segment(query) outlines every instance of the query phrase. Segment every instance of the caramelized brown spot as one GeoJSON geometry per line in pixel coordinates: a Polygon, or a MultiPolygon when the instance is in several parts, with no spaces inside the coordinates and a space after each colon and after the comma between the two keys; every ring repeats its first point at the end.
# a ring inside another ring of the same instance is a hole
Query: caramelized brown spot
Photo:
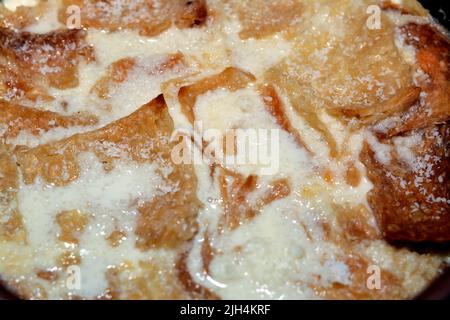
{"type": "Polygon", "coordinates": [[[178,96],[181,106],[182,111],[192,124],[195,120],[194,109],[197,97],[202,95],[209,91],[211,91],[222,88],[232,91],[236,91],[246,87],[251,82],[255,81],[255,77],[251,74],[232,67],[231,67],[218,74],[203,79],[191,85],[183,87],[180,90],[178,96]]]}
{"type": "Polygon", "coordinates": [[[52,153],[50,144],[45,146],[29,149],[25,147],[17,149],[18,162],[22,172],[24,181],[27,184],[32,184],[38,175],[42,177],[47,182],[57,186],[66,186],[79,177],[79,166],[75,158],[75,156],[71,151],[67,150],[63,152],[58,152],[55,148],[52,153]]]}
{"type": "Polygon", "coordinates": [[[269,185],[269,189],[258,201],[256,207],[259,210],[273,202],[277,200],[285,198],[290,195],[291,191],[290,185],[287,179],[280,179],[274,181],[269,185]]]}
{"type": "Polygon", "coordinates": [[[127,237],[126,233],[122,231],[114,230],[107,238],[107,240],[112,247],[116,247],[120,245],[127,237]]]}
{"type": "MultiPolygon", "coordinates": [[[[13,160],[12,155],[5,150],[4,150],[3,146],[0,146],[0,192],[4,195],[18,188],[17,175],[17,169],[16,165],[13,160]]],[[[8,199],[4,196],[0,199],[2,206],[8,203],[3,201],[8,199]]]]}
{"type": "Polygon", "coordinates": [[[19,103],[24,100],[34,102],[39,101],[50,101],[54,98],[48,94],[46,85],[47,83],[46,79],[42,76],[35,74],[29,70],[21,70],[18,66],[13,64],[3,66],[0,60],[0,96],[3,100],[19,103]]]}
{"type": "Polygon", "coordinates": [[[208,289],[202,286],[195,282],[190,273],[187,266],[187,259],[189,253],[185,252],[180,254],[177,260],[176,265],[177,275],[179,280],[186,291],[190,293],[191,298],[198,299],[216,300],[220,298],[208,289]]]}
{"type": "Polygon", "coordinates": [[[0,230],[1,232],[0,234],[7,240],[21,241],[25,241],[26,237],[26,232],[23,225],[23,216],[15,210],[9,214],[9,216],[6,221],[2,223],[0,230]]]}
{"type": "Polygon", "coordinates": [[[360,184],[361,180],[361,174],[354,162],[352,162],[348,164],[345,176],[345,180],[347,184],[353,187],[357,187],[360,184]]]}
{"type": "Polygon", "coordinates": [[[79,253],[74,251],[65,251],[59,258],[58,263],[60,266],[67,267],[71,266],[78,265],[81,263],[81,257],[79,253]]]}
{"type": "Polygon", "coordinates": [[[334,183],[335,179],[335,177],[333,171],[329,168],[324,168],[322,172],[321,176],[324,181],[328,183],[334,183]]]}
{"type": "Polygon", "coordinates": [[[56,271],[50,270],[41,270],[37,272],[37,276],[42,279],[47,281],[52,282],[56,281],[58,278],[58,274],[56,271]]]}
{"type": "Polygon", "coordinates": [[[150,75],[157,75],[162,74],[170,70],[172,70],[181,65],[184,63],[184,55],[180,52],[177,53],[168,55],[163,61],[152,68],[149,72],[150,75]]]}
{"type": "Polygon", "coordinates": [[[111,64],[108,68],[105,75],[98,80],[92,88],[90,92],[95,93],[99,98],[106,99],[110,98],[110,87],[116,84],[119,84],[125,81],[128,77],[130,71],[136,64],[135,58],[123,58],[111,64]]]}
{"type": "Polygon", "coordinates": [[[65,211],[60,213],[56,215],[56,221],[60,228],[59,240],[69,243],[78,244],[80,235],[81,235],[88,223],[89,219],[88,215],[84,214],[77,210],[73,210],[69,211],[65,211]]]}

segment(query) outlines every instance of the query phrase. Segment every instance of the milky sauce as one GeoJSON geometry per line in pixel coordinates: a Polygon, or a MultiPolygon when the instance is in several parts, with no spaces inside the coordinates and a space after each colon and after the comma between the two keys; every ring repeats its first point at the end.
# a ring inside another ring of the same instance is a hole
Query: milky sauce
{"type": "Polygon", "coordinates": [[[64,211],[77,210],[89,216],[89,223],[82,235],[78,245],[82,263],[80,267],[82,276],[81,291],[83,296],[93,298],[101,293],[107,286],[104,272],[108,267],[119,265],[125,260],[137,263],[141,259],[150,257],[134,249],[134,230],[138,206],[145,201],[149,201],[158,193],[156,189],[165,185],[162,179],[155,171],[157,166],[151,164],[147,165],[139,165],[131,163],[115,163],[115,168],[107,174],[96,156],[90,153],[80,155],[80,176],[76,181],[64,187],[57,187],[46,184],[39,179],[35,183],[21,186],[18,196],[19,202],[19,209],[23,214],[24,223],[28,232],[28,240],[35,252],[37,260],[42,255],[58,252],[55,247],[55,239],[60,233],[59,227],[55,222],[56,215],[64,211]],[[126,241],[116,249],[112,250],[106,239],[117,228],[126,233],[126,241]]]}
{"type": "MultiPolygon", "coordinates": [[[[347,155],[340,160],[330,159],[328,145],[319,134],[297,115],[286,95],[280,94],[284,107],[293,127],[300,132],[311,153],[297,143],[292,136],[281,128],[267,110],[255,83],[239,90],[218,89],[199,96],[195,104],[195,120],[201,121],[204,130],[215,129],[223,133],[230,128],[278,130],[277,145],[279,149],[276,170],[272,175],[260,175],[263,164],[240,165],[224,164],[226,168],[243,175],[258,174],[258,189],[250,197],[256,198],[268,190],[271,182],[277,179],[288,179],[291,191],[290,195],[265,206],[254,218],[234,230],[223,233],[215,232],[223,210],[218,180],[212,181],[207,163],[194,165],[198,180],[198,198],[204,204],[198,216],[199,229],[187,260],[188,270],[195,281],[225,299],[318,299],[312,287],[328,287],[333,284],[352,285],[351,269],[342,258],[342,248],[326,240],[322,222],[333,224],[336,218],[333,205],[367,206],[366,194],[372,187],[359,160],[363,140],[367,138],[380,162],[388,163],[389,155],[384,146],[373,137],[362,131],[351,131],[332,117],[319,111],[319,116],[329,129],[339,148],[347,145],[347,155]],[[206,230],[211,233],[210,240],[217,253],[212,260],[207,275],[203,270],[201,250],[206,230]],[[361,181],[355,188],[345,183],[345,170],[348,162],[354,162],[361,174],[361,181]],[[320,176],[325,167],[335,173],[333,182],[327,182],[320,176]],[[305,196],[306,189],[312,192],[313,196],[305,196]]],[[[17,202],[27,233],[27,246],[18,248],[12,244],[1,244],[1,255],[11,254],[15,259],[3,258],[0,264],[0,272],[11,279],[27,280],[45,287],[50,298],[60,298],[70,294],[94,299],[108,288],[105,271],[126,261],[136,266],[142,261],[151,261],[153,256],[173,253],[152,249],[144,252],[136,248],[134,231],[139,203],[150,200],[157,195],[164,184],[156,164],[137,164],[126,160],[118,161],[110,172],[106,172],[94,154],[85,152],[79,156],[81,173],[78,179],[63,187],[47,185],[39,177],[31,184],[25,184],[21,178],[17,202]],[[79,289],[66,289],[66,274],[53,285],[35,277],[33,271],[52,267],[60,255],[67,250],[76,250],[80,256],[81,285],[79,289]],[[59,212],[76,209],[89,216],[89,221],[76,246],[56,240],[61,231],[54,219],[59,212]],[[127,234],[120,246],[112,247],[105,238],[118,227],[127,234]]],[[[78,87],[66,90],[49,89],[54,101],[42,104],[42,108],[64,114],[87,113],[97,116],[100,124],[87,128],[55,129],[36,137],[23,133],[8,143],[32,147],[98,128],[128,115],[163,92],[176,129],[194,133],[192,127],[181,112],[177,97],[178,87],[167,82],[182,77],[187,84],[232,66],[250,72],[259,78],[270,68],[292,54],[294,49],[282,35],[275,35],[270,38],[242,40],[238,36],[241,26],[236,18],[217,15],[213,24],[210,20],[206,29],[197,28],[180,30],[172,28],[153,38],[143,37],[132,31],[123,30],[113,33],[97,30],[88,30],[87,42],[95,48],[95,61],[81,64],[78,71],[80,83],[78,87]],[[115,61],[129,57],[139,59],[138,67],[131,71],[126,81],[115,86],[107,108],[101,107],[106,103],[92,93],[91,88],[115,61]],[[178,52],[185,56],[186,65],[159,75],[146,72],[167,56],[178,52]]],[[[56,16],[57,2],[51,1],[51,10],[35,24],[28,27],[28,31],[42,33],[61,28],[56,16]]],[[[368,245],[370,254],[387,265],[394,260],[394,255],[383,251],[390,247],[381,241],[368,245]]],[[[406,160],[410,157],[408,148],[413,141],[397,140],[397,146],[406,160]]],[[[331,28],[318,13],[311,28],[331,28]]],[[[414,60],[414,54],[408,46],[404,51],[405,59],[414,60]]],[[[224,5],[219,1],[212,1],[209,7],[219,9],[224,5]]],[[[344,24],[330,30],[338,35],[344,24]]],[[[376,229],[374,218],[367,222],[376,229]]],[[[404,45],[399,37],[398,46],[404,45]]]]}
{"type": "Polygon", "coordinates": [[[30,7],[32,7],[38,4],[38,0],[4,0],[3,3],[6,8],[11,11],[16,11],[17,8],[21,6],[30,7]]]}

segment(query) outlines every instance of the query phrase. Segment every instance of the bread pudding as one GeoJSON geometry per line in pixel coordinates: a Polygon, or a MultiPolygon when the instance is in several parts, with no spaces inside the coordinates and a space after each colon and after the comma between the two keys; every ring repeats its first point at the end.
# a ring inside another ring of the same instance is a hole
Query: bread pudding
{"type": "Polygon", "coordinates": [[[450,239],[450,41],[447,33],[416,0],[341,0],[3,0],[0,11],[0,280],[13,293],[24,299],[408,299],[420,293],[450,262],[450,255],[445,245],[450,239]]]}

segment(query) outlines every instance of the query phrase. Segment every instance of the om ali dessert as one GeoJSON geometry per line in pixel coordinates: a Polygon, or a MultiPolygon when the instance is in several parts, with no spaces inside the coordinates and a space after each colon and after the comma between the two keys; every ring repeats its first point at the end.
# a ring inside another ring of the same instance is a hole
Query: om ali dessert
{"type": "Polygon", "coordinates": [[[0,280],[12,293],[27,299],[412,299],[436,278],[450,261],[445,245],[450,239],[450,44],[448,34],[417,1],[337,0],[122,0],[4,0],[0,5],[0,280]],[[256,151],[247,157],[240,143],[243,131],[256,151]],[[427,243],[430,250],[414,250],[418,243],[427,243]]]}

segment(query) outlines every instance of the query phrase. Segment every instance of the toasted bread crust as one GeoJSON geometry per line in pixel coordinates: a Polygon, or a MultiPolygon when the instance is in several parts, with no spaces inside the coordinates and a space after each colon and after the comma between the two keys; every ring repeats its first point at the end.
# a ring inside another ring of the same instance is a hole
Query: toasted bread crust
{"type": "Polygon", "coordinates": [[[450,171],[450,127],[447,123],[421,131],[421,143],[415,151],[415,161],[412,167],[404,162],[394,153],[390,164],[386,165],[377,160],[375,151],[366,143],[361,154],[362,162],[366,165],[368,177],[375,186],[368,194],[368,201],[377,218],[380,227],[385,238],[392,240],[420,242],[424,241],[441,242],[450,241],[450,179],[448,175],[450,171]]]}
{"type": "Polygon", "coordinates": [[[381,138],[387,138],[401,134],[410,131],[429,127],[439,123],[444,123],[450,119],[450,40],[433,26],[411,23],[401,27],[400,32],[404,35],[406,43],[416,48],[417,68],[427,75],[427,79],[418,82],[421,91],[420,98],[413,102],[404,112],[400,112],[397,118],[392,121],[386,126],[374,126],[374,132],[381,138]]]}
{"type": "Polygon", "coordinates": [[[11,102],[32,104],[38,101],[50,101],[54,98],[48,93],[48,86],[60,89],[66,89],[78,86],[78,65],[82,60],[89,62],[95,60],[93,49],[85,41],[86,32],[82,30],[69,30],[57,31],[42,35],[25,32],[17,32],[0,27],[0,92],[1,98],[11,102]]]}
{"type": "Polygon", "coordinates": [[[367,168],[369,178],[374,185],[374,189],[369,192],[368,199],[385,237],[390,240],[409,241],[418,242],[422,241],[443,242],[450,240],[450,180],[447,174],[450,170],[449,153],[450,85],[450,40],[432,26],[410,23],[400,28],[407,44],[413,46],[416,50],[417,67],[427,75],[427,79],[419,81],[420,95],[417,100],[411,99],[408,108],[395,114],[385,116],[384,120],[388,119],[389,126],[374,124],[373,129],[374,133],[388,144],[392,144],[395,136],[401,135],[407,137],[420,132],[421,144],[414,152],[416,168],[399,160],[397,155],[393,153],[393,161],[388,165],[382,164],[376,159],[375,152],[367,143],[364,147],[360,157],[367,168]],[[425,172],[419,165],[426,166],[429,170],[425,172]]]}
{"type": "Polygon", "coordinates": [[[68,128],[74,126],[87,126],[94,125],[99,121],[93,116],[64,116],[54,112],[32,108],[14,104],[0,100],[0,122],[5,126],[0,137],[2,139],[8,139],[17,137],[20,133],[27,132],[36,136],[55,128],[68,128]]]}
{"type": "Polygon", "coordinates": [[[208,11],[205,0],[195,0],[191,1],[179,0],[165,0],[161,1],[147,0],[137,2],[127,1],[79,0],[63,0],[63,6],[59,13],[59,20],[64,24],[69,17],[67,14],[67,9],[72,6],[77,6],[81,11],[80,21],[83,28],[95,28],[110,31],[127,30],[135,30],[144,36],[155,36],[170,28],[173,25],[179,28],[190,28],[202,25],[207,19],[208,11]]]}

